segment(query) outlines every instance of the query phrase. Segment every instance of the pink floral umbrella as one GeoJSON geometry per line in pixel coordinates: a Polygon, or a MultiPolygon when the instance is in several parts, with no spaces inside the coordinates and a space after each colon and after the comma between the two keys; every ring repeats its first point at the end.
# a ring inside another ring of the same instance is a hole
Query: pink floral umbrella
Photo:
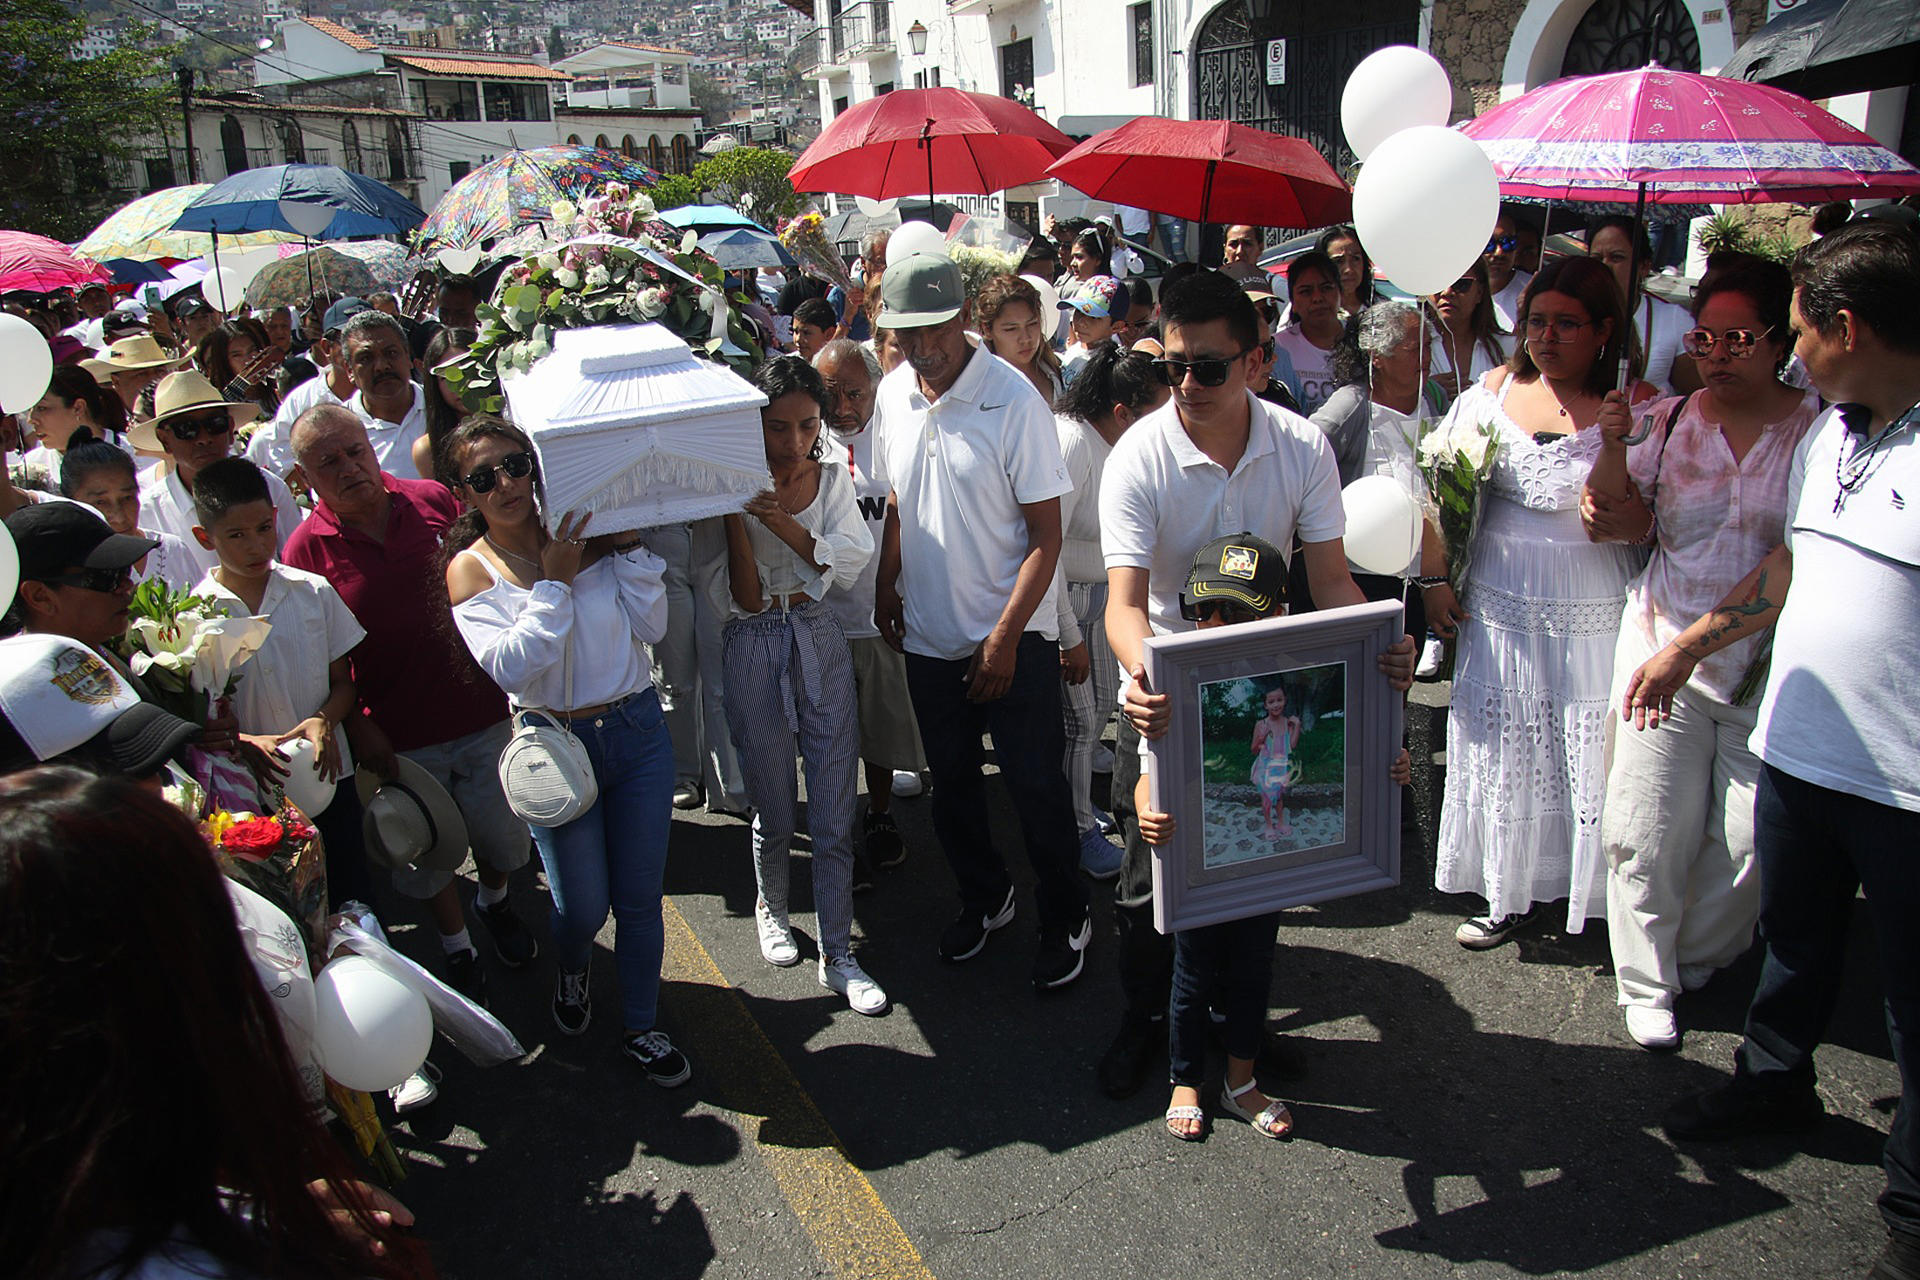
{"type": "Polygon", "coordinates": [[[20,231],[0,231],[0,292],[20,291],[45,293],[93,282],[107,283],[111,273],[98,263],[77,257],[66,245],[52,239],[20,231]]]}
{"type": "Polygon", "coordinates": [[[1809,203],[1920,192],[1920,170],[1869,136],[1797,95],[1768,86],[1652,67],[1556,81],[1508,101],[1460,127],[1487,151],[1505,195],[1557,200],[1710,204],[1785,202],[1809,203]]]}

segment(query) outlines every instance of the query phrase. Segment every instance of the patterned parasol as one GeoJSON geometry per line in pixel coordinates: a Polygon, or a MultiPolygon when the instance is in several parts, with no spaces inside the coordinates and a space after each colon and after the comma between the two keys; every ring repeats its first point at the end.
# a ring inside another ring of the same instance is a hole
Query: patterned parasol
{"type": "MultiPolygon", "coordinates": [[[[397,291],[411,278],[408,251],[398,242],[380,240],[334,242],[325,248],[366,265],[377,289],[397,291]]],[[[288,244],[278,249],[281,259],[297,258],[308,249],[300,244],[288,244]]]]}
{"type": "MultiPolygon", "coordinates": [[[[146,261],[163,258],[188,259],[207,254],[212,240],[206,231],[173,231],[172,225],[190,203],[210,189],[210,184],[193,184],[161,189],[128,203],[107,218],[73,249],[78,255],[100,261],[119,259],[146,261]]],[[[249,248],[299,241],[298,234],[280,231],[260,231],[225,237],[222,247],[249,248]]]]}
{"type": "Polygon", "coordinates": [[[475,246],[511,234],[528,222],[546,219],[552,203],[590,196],[611,181],[638,187],[652,187],[661,175],[641,162],[611,150],[577,145],[556,145],[512,152],[469,173],[449,188],[419,231],[418,246],[424,251],[475,246]]]}
{"type": "Polygon", "coordinates": [[[343,247],[328,245],[275,261],[259,272],[245,288],[246,299],[256,310],[303,304],[317,292],[337,297],[363,296],[379,287],[373,274],[365,263],[340,252],[343,247]]]}

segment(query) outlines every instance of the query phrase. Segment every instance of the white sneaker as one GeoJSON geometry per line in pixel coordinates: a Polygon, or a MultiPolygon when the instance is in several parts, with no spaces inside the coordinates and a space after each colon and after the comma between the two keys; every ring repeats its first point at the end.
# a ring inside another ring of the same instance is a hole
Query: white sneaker
{"type": "Polygon", "coordinates": [[[1683,992],[1693,992],[1703,988],[1712,978],[1717,971],[1714,967],[1704,964],[1680,964],[1678,968],[1678,979],[1683,992]]]}
{"type": "Polygon", "coordinates": [[[1627,1030],[1636,1043],[1649,1050],[1668,1050],[1678,1048],[1681,1039],[1673,1013],[1666,1009],[1629,1004],[1624,1010],[1627,1030]]]}
{"type": "Polygon", "coordinates": [[[424,1062],[421,1067],[400,1084],[388,1091],[396,1115],[404,1115],[430,1105],[436,1101],[438,1096],[437,1084],[429,1072],[435,1070],[424,1062]]]}
{"type": "Polygon", "coordinates": [[[819,981],[822,986],[843,995],[855,1012],[868,1016],[878,1016],[888,1008],[888,999],[883,989],[863,971],[857,962],[847,955],[822,960],[819,967],[819,981]]]}
{"type": "Polygon", "coordinates": [[[756,902],[755,914],[761,955],[766,962],[777,967],[790,967],[799,961],[799,952],[784,912],[777,915],[763,902],[756,902]]]}
{"type": "Polygon", "coordinates": [[[918,773],[904,770],[894,770],[892,778],[892,794],[897,797],[908,798],[920,795],[924,790],[924,783],[918,773]]]}
{"type": "Polygon", "coordinates": [[[1437,675],[1444,659],[1444,645],[1437,637],[1429,636],[1424,643],[1416,668],[1415,674],[1417,678],[1431,678],[1437,675]]]}

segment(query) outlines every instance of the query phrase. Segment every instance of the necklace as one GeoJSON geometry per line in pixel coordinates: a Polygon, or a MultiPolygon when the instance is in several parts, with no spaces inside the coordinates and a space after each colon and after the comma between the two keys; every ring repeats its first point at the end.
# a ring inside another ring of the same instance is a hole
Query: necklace
{"type": "MultiPolygon", "coordinates": [[[[1836,452],[1836,477],[1837,489],[1832,514],[1840,514],[1848,498],[1863,487],[1889,456],[1881,451],[1882,445],[1916,420],[1916,413],[1920,413],[1919,401],[1870,440],[1836,452]]],[[[1845,433],[1844,440],[1851,443],[1854,437],[1850,426],[1845,433]]]]}
{"type": "Polygon", "coordinates": [[[534,571],[537,577],[542,571],[542,566],[538,560],[528,558],[506,549],[496,542],[488,535],[482,534],[482,540],[497,553],[503,557],[521,564],[534,571]]]}
{"type": "Polygon", "coordinates": [[[1569,407],[1578,404],[1588,398],[1592,393],[1583,388],[1569,400],[1563,400],[1551,381],[1543,378],[1542,381],[1558,404],[1558,416],[1563,417],[1569,417],[1569,407]]]}

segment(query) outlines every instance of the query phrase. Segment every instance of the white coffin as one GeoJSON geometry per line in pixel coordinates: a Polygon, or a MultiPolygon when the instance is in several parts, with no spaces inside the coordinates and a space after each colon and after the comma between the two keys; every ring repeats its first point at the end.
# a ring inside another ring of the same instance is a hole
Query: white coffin
{"type": "Polygon", "coordinates": [[[593,512],[589,535],[678,523],[741,510],[749,497],[771,487],[759,410],[767,399],[727,366],[696,357],[690,348],[662,325],[652,324],[572,328],[557,332],[551,353],[503,384],[514,422],[529,434],[536,447],[550,522],[569,511],[593,512]]]}

